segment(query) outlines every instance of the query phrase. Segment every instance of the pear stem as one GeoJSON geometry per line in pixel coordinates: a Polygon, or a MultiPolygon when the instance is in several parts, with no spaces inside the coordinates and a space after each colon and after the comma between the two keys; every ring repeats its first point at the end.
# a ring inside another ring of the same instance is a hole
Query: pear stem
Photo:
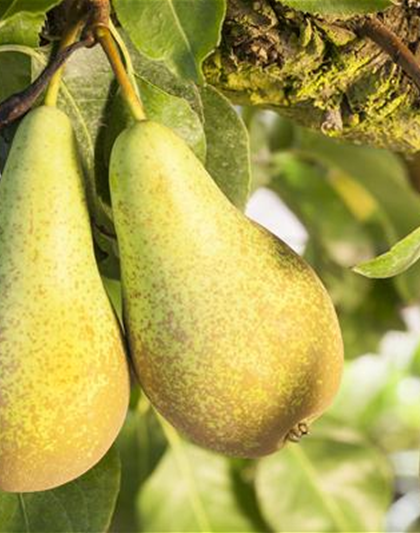
{"type": "Polygon", "coordinates": [[[124,60],[127,72],[130,77],[134,76],[134,67],[127,47],[123,39],[111,19],[110,18],[109,24],[109,28],[111,32],[113,37],[117,44],[120,50],[124,60]]]}
{"type": "Polygon", "coordinates": [[[146,116],[139,96],[122,60],[120,52],[109,27],[106,25],[98,24],[95,29],[95,33],[96,37],[106,54],[122,91],[123,96],[135,120],[140,121],[145,120],[146,116]]]}
{"type": "Polygon", "coordinates": [[[109,28],[114,39],[119,48],[124,61],[126,70],[134,89],[136,92],[139,99],[141,100],[141,97],[138,88],[135,76],[135,71],[133,63],[128,49],[123,39],[111,19],[110,18],[109,24],[109,28]]]}
{"type": "MultiPolygon", "coordinates": [[[[44,103],[47,106],[55,107],[57,104],[61,81],[64,69],[64,65],[55,72],[55,73],[51,79],[45,96],[44,103]]],[[[71,22],[60,43],[58,52],[61,52],[73,44],[76,40],[84,24],[84,19],[79,19],[79,20],[71,22]]]]}

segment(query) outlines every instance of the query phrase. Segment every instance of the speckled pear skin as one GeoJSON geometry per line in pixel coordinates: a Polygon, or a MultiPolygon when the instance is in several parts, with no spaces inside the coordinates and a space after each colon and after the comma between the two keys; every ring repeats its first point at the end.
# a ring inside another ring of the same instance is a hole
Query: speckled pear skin
{"type": "Polygon", "coordinates": [[[117,140],[112,153],[110,179],[112,201],[121,260],[125,323],[131,353],[139,380],[152,403],[164,417],[195,443],[228,455],[254,458],[270,453],[281,447],[290,430],[300,422],[315,419],[326,409],[336,394],[342,373],[343,349],[339,325],[329,296],[312,269],[285,244],[247,218],[228,201],[184,142],[168,129],[154,122],[144,121],[124,131],[117,140]]]}
{"type": "Polygon", "coordinates": [[[101,459],[115,439],[125,417],[129,393],[129,378],[121,332],[105,292],[96,266],[88,215],[72,126],[65,114],[55,108],[41,107],[29,113],[18,128],[0,185],[0,490],[18,492],[46,490],[65,483],[81,475],[101,459]]]}

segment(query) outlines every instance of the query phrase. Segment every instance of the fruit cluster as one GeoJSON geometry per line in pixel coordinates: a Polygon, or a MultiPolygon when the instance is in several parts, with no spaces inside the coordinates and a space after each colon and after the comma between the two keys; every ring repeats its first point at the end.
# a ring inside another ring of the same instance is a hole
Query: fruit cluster
{"type": "Polygon", "coordinates": [[[75,135],[69,118],[55,107],[43,105],[29,112],[17,130],[0,185],[0,489],[13,492],[46,490],[76,478],[99,461],[113,443],[124,421],[130,393],[129,364],[154,407],[172,424],[195,443],[224,454],[242,457],[256,457],[276,451],[288,438],[295,441],[331,402],[340,383],[343,356],[340,330],[330,298],[312,269],[285,244],[244,216],[227,199],[186,144],[168,128],[145,119],[126,129],[114,143],[110,166],[110,189],[121,264],[124,322],[121,327],[109,302],[96,264],[89,217],[75,135]]]}

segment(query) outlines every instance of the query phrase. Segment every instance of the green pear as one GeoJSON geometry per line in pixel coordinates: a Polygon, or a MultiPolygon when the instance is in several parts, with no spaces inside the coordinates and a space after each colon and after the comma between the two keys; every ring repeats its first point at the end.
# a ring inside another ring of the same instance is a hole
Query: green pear
{"type": "Polygon", "coordinates": [[[307,430],[307,424],[320,415],[332,401],[338,389],[343,366],[343,346],[337,318],[328,294],[311,268],[285,244],[261,227],[249,220],[229,202],[185,143],[170,130],[157,123],[145,120],[126,130],[118,137],[111,156],[110,187],[121,261],[125,324],[131,354],[139,380],[151,402],[164,417],[195,443],[228,455],[246,457],[256,457],[276,451],[288,438],[294,440],[307,430]]]}
{"type": "Polygon", "coordinates": [[[129,376],[121,331],[110,304],[96,266],[91,232],[75,138],[70,121],[64,113],[54,108],[42,106],[29,113],[18,128],[0,184],[0,489],[11,493],[44,490],[63,484],[81,475],[101,459],[115,439],[125,417],[129,394],[129,376]]]}

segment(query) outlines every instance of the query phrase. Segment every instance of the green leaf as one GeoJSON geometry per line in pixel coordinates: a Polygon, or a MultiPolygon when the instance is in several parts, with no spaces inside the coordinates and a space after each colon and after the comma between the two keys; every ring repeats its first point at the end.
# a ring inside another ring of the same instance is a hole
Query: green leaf
{"type": "Polygon", "coordinates": [[[207,169],[215,181],[231,202],[239,208],[244,210],[249,194],[251,181],[250,148],[248,133],[242,120],[230,102],[215,89],[209,85],[201,88],[200,93],[202,98],[204,117],[204,127],[207,143],[207,154],[206,165],[207,169]]]}
{"type": "MultiPolygon", "coordinates": [[[[96,158],[101,151],[96,149],[101,141],[101,126],[104,122],[109,100],[110,87],[114,79],[112,72],[105,56],[99,47],[79,50],[67,62],[63,81],[60,87],[58,107],[68,114],[71,119],[78,142],[86,177],[86,188],[91,214],[96,225],[107,230],[112,234],[112,225],[110,221],[110,208],[107,210],[101,196],[102,188],[108,189],[108,179],[100,165],[96,165],[96,158]]],[[[48,62],[49,49],[39,49],[35,50],[27,46],[15,45],[2,45],[0,49],[0,58],[2,52],[16,52],[28,56],[31,60],[33,77],[37,76],[48,62]]]]}
{"type": "Polygon", "coordinates": [[[358,433],[338,423],[324,422],[313,425],[313,434],[297,445],[292,443],[276,454],[263,459],[258,463],[256,481],[257,494],[263,514],[275,531],[323,532],[382,531],[384,516],[391,499],[391,480],[389,467],[385,456],[377,449],[373,447],[358,433]]]}
{"type": "Polygon", "coordinates": [[[39,35],[45,20],[45,16],[47,11],[60,2],[60,0],[0,0],[0,44],[20,44],[34,47],[39,45],[39,35]]]}
{"type": "Polygon", "coordinates": [[[139,514],[143,531],[152,532],[245,532],[249,533],[256,531],[251,520],[242,511],[236,497],[230,462],[227,458],[204,450],[180,439],[171,427],[166,431],[171,447],[165,455],[152,475],[145,484],[138,501],[139,514]]]}
{"type": "Polygon", "coordinates": [[[105,533],[109,526],[114,509],[120,482],[120,462],[116,452],[113,448],[95,467],[81,477],[72,482],[55,489],[43,492],[14,494],[0,493],[0,533],[43,533],[50,531],[57,533],[105,533]]]}
{"type": "Polygon", "coordinates": [[[206,140],[201,121],[185,99],[172,95],[168,93],[144,79],[140,78],[138,82],[140,92],[148,118],[159,122],[175,131],[190,147],[200,159],[204,161],[206,156],[206,140]]]}
{"type": "Polygon", "coordinates": [[[31,83],[32,73],[31,67],[32,63],[30,57],[20,53],[14,52],[2,52],[0,47],[0,102],[1,102],[13,94],[22,90],[31,83]]]}
{"type": "Polygon", "coordinates": [[[60,0],[0,0],[0,31],[1,29],[1,23],[7,19],[21,12],[33,14],[45,13],[60,2],[62,1],[60,0]]]}
{"type": "Polygon", "coordinates": [[[162,62],[153,60],[140,53],[124,30],[120,28],[119,33],[123,38],[131,58],[136,76],[146,80],[163,90],[167,93],[181,98],[187,101],[198,116],[202,122],[203,120],[202,105],[200,95],[196,85],[192,81],[179,78],[162,62]]]}
{"type": "Polygon", "coordinates": [[[405,271],[413,265],[420,257],[420,227],[396,244],[386,253],[379,256],[369,261],[361,263],[352,269],[356,272],[370,278],[387,278],[395,276],[405,271]]]}
{"type": "Polygon", "coordinates": [[[225,13],[225,0],[114,0],[114,6],[120,21],[135,45],[143,53],[153,59],[162,61],[181,77],[198,81],[202,80],[201,66],[203,61],[219,43],[222,24],[225,13]]]}
{"type": "MultiPolygon", "coordinates": [[[[30,84],[32,80],[33,61],[32,52],[36,57],[38,54],[30,48],[19,45],[0,45],[0,103],[13,94],[22,90],[30,84]]],[[[17,121],[8,127],[1,129],[0,134],[0,172],[2,171],[19,121],[17,121]]]]}
{"type": "Polygon", "coordinates": [[[128,531],[133,532],[139,530],[140,525],[136,515],[136,499],[143,483],[151,474],[158,464],[166,448],[166,440],[156,416],[144,396],[142,396],[138,405],[135,410],[129,412],[125,423],[116,443],[120,454],[122,465],[122,478],[121,489],[118,497],[116,509],[112,522],[111,531],[117,532],[128,531]]]}
{"type": "MultiPolygon", "coordinates": [[[[87,193],[91,214],[96,226],[104,229],[105,233],[113,234],[111,209],[106,201],[108,197],[108,179],[106,169],[102,157],[103,152],[100,148],[103,140],[103,124],[107,123],[110,100],[110,87],[114,80],[113,74],[109,67],[107,60],[99,46],[89,50],[83,49],[76,52],[70,59],[66,66],[58,103],[59,107],[70,116],[77,138],[86,174],[87,193]]],[[[109,248],[112,249],[112,241],[109,248]]],[[[107,248],[105,252],[111,252],[107,248]]]]}
{"type": "MultiPolygon", "coordinates": [[[[137,76],[137,82],[144,107],[147,117],[168,127],[177,133],[190,147],[201,160],[205,161],[206,149],[206,141],[203,126],[199,117],[186,100],[168,93],[140,76],[137,76]]],[[[126,128],[134,124],[134,120],[119,90],[108,106],[107,123],[104,129],[103,136],[104,162],[107,169],[111,152],[114,143],[119,134],[126,128]]],[[[106,201],[110,204],[109,194],[107,190],[106,201]]]]}
{"type": "Polygon", "coordinates": [[[310,13],[314,13],[324,15],[344,15],[382,11],[393,4],[393,0],[280,0],[281,3],[294,9],[310,13]]]}
{"type": "Polygon", "coordinates": [[[22,12],[4,21],[0,21],[0,45],[7,44],[17,44],[35,47],[39,45],[40,33],[45,20],[44,15],[34,15],[22,12]]]}

